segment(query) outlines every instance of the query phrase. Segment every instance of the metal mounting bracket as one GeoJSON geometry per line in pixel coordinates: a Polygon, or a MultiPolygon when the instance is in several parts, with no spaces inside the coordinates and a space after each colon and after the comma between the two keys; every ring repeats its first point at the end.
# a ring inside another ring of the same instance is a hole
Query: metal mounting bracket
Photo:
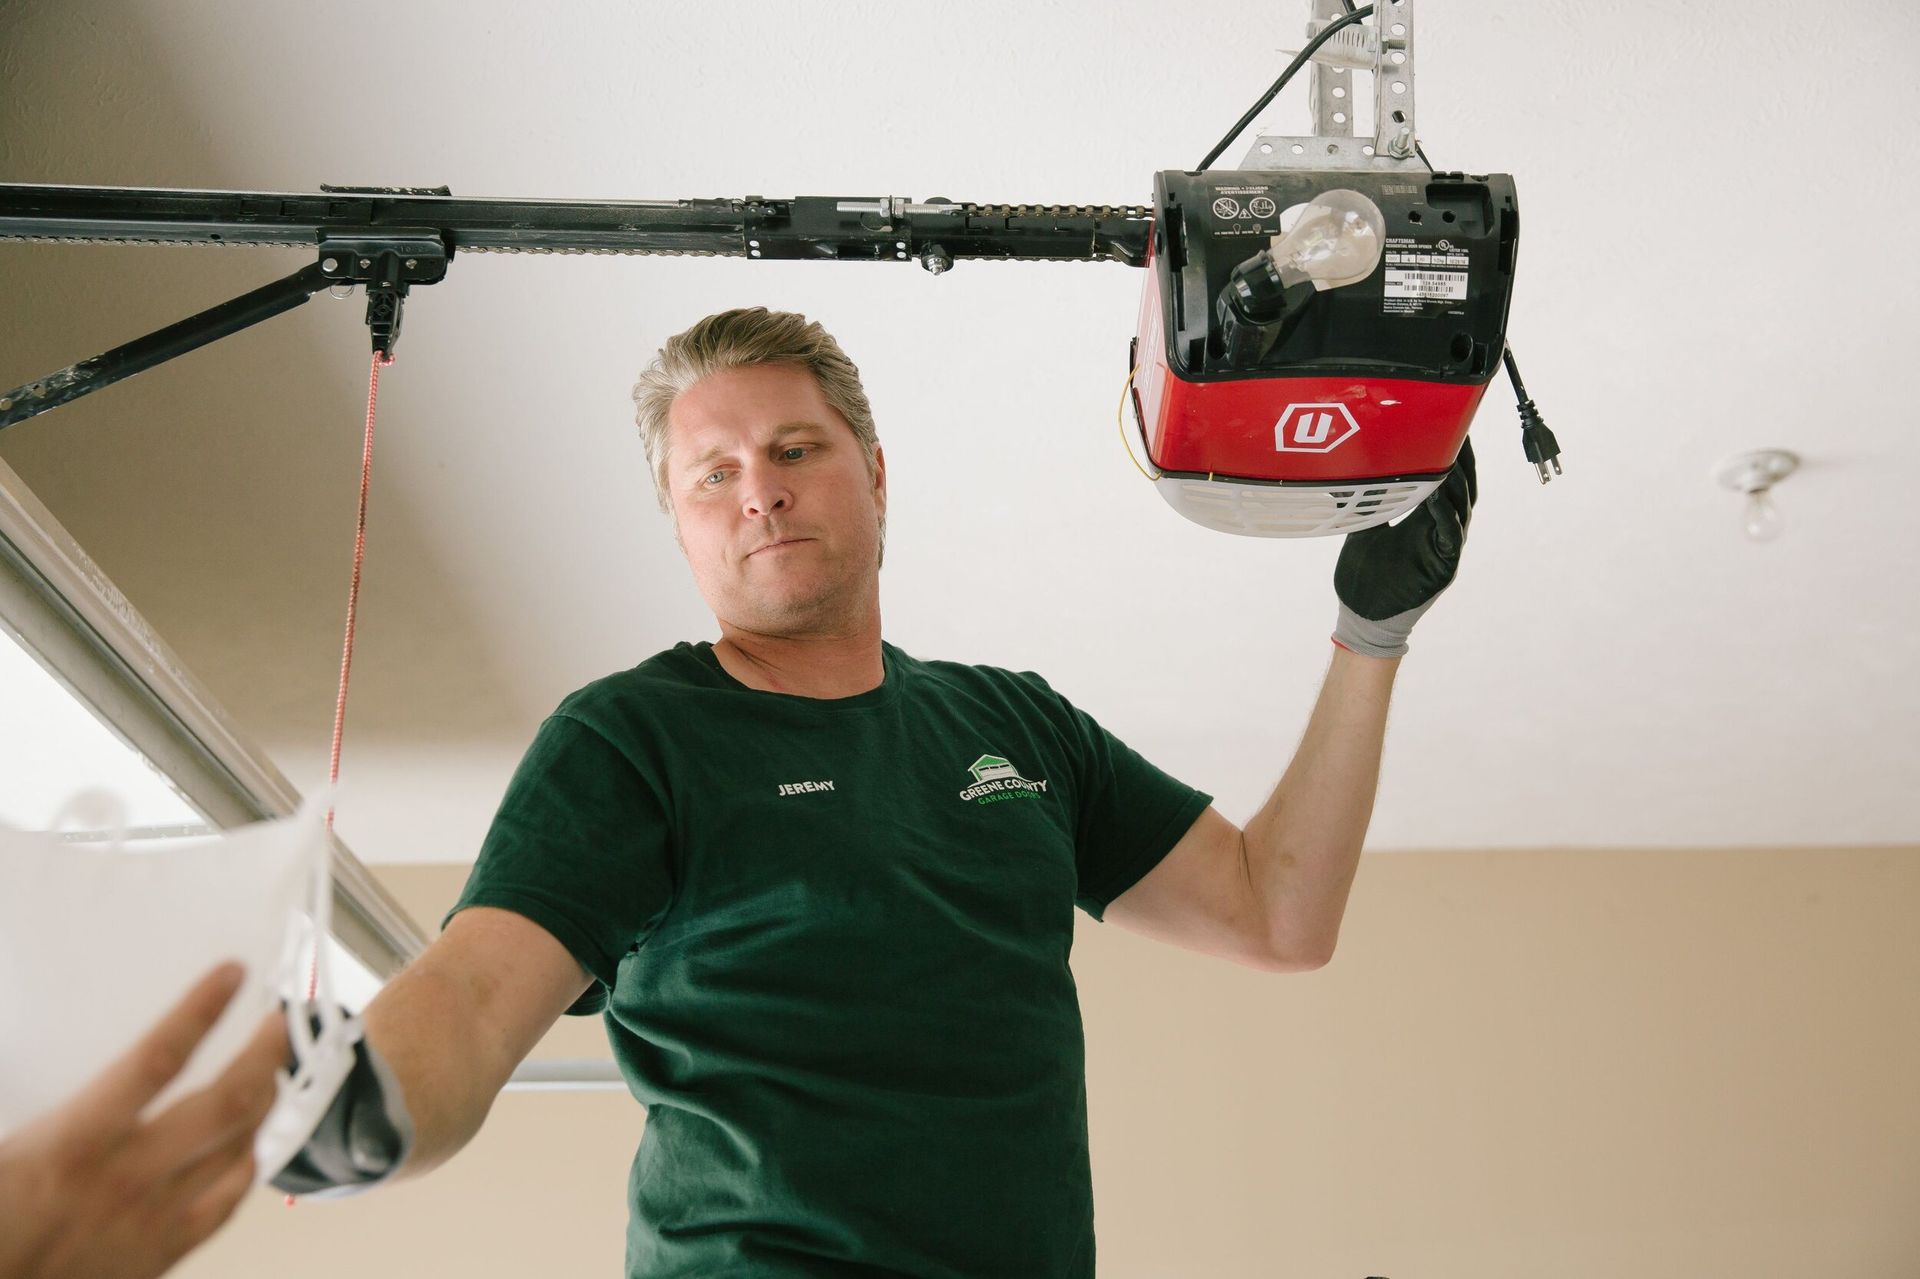
{"type": "MultiPolygon", "coordinates": [[[[1372,18],[1342,30],[1315,53],[1310,66],[1315,135],[1305,136],[1263,134],[1255,139],[1239,167],[1246,170],[1289,170],[1429,173],[1429,167],[1418,155],[1415,125],[1414,0],[1375,0],[1372,18]],[[1353,127],[1353,70],[1368,70],[1373,84],[1375,133],[1371,139],[1355,137],[1353,127]]],[[[1310,40],[1348,11],[1341,0],[1313,0],[1313,16],[1305,32],[1310,40]]]]}

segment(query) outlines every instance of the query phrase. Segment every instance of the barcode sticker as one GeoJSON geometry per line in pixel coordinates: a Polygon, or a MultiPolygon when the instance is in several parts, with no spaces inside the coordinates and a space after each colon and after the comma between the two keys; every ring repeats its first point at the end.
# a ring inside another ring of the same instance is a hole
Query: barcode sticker
{"type": "Polygon", "coordinates": [[[1463,300],[1467,297],[1468,275],[1463,271],[1439,271],[1411,269],[1389,266],[1386,271],[1384,297],[1389,298],[1426,298],[1463,300]]]}

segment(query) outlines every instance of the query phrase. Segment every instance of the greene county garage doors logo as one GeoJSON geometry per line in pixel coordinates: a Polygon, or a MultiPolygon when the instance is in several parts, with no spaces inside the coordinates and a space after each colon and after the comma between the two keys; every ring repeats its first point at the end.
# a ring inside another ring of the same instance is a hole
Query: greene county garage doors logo
{"type": "Polygon", "coordinates": [[[1023,778],[1016,767],[1006,759],[995,755],[988,754],[980,756],[969,768],[975,782],[959,793],[959,800],[987,804],[1018,798],[1038,798],[1047,792],[1048,784],[1044,779],[1035,781],[1023,778]]]}

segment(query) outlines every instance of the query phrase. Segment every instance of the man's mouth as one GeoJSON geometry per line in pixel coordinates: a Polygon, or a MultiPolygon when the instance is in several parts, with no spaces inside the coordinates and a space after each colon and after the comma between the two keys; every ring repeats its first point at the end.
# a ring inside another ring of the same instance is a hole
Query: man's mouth
{"type": "Polygon", "coordinates": [[[777,542],[766,544],[750,553],[750,557],[768,551],[774,551],[786,548],[812,540],[813,539],[797,538],[795,539],[785,539],[777,542]]]}

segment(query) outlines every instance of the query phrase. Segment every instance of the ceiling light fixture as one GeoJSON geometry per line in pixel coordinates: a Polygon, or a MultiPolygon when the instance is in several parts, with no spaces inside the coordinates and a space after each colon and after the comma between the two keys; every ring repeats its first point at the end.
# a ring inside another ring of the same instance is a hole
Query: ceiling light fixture
{"type": "Polygon", "coordinates": [[[1745,494],[1748,499],[1744,514],[1744,529],[1750,539],[1761,542],[1774,540],[1782,529],[1782,520],[1771,496],[1771,489],[1799,468],[1801,458],[1793,452],[1777,449],[1765,449],[1738,454],[1723,461],[1714,469],[1714,478],[1724,487],[1745,494]]]}

